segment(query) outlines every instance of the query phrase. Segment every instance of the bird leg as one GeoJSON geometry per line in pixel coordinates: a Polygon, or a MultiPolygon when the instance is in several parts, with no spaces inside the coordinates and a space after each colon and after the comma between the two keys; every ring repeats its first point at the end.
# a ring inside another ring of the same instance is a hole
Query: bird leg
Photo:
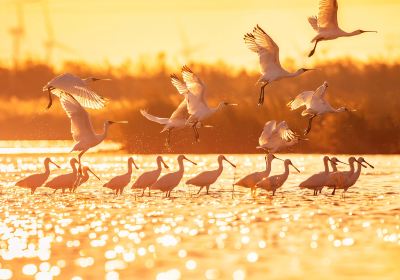
{"type": "Polygon", "coordinates": [[[315,42],[314,48],[312,49],[308,56],[309,57],[311,57],[315,52],[317,45],[318,44],[320,40],[318,38],[315,42]]]}
{"type": "Polygon", "coordinates": [[[82,175],[82,169],[81,162],[81,158],[86,151],[81,151],[78,156],[79,165],[78,172],[81,177],[82,175]]]}
{"type": "Polygon", "coordinates": [[[192,126],[193,132],[194,130],[195,140],[197,142],[199,142],[199,134],[196,126],[197,124],[197,122],[195,122],[192,126]]]}
{"type": "Polygon", "coordinates": [[[264,102],[265,87],[269,84],[267,83],[269,82],[265,83],[261,86],[259,99],[258,104],[258,105],[262,105],[264,102]]]}
{"type": "Polygon", "coordinates": [[[53,101],[52,100],[52,95],[51,90],[55,89],[54,87],[50,86],[49,88],[48,86],[48,91],[49,101],[48,105],[46,109],[49,109],[52,105],[53,101]]]}
{"type": "Polygon", "coordinates": [[[334,187],[332,194],[333,195],[335,195],[336,187],[334,187]]]}
{"type": "Polygon", "coordinates": [[[53,193],[54,195],[56,193],[57,189],[55,189],[53,193]]]}
{"type": "Polygon", "coordinates": [[[145,189],[144,187],[141,195],[142,198],[144,195],[145,189]]]}
{"type": "Polygon", "coordinates": [[[272,197],[273,196],[275,196],[276,189],[274,190],[273,191],[272,197]]]}
{"type": "Polygon", "coordinates": [[[201,187],[200,188],[196,195],[198,195],[201,191],[203,188],[203,186],[201,187]]]}
{"type": "Polygon", "coordinates": [[[208,196],[209,192],[209,186],[210,188],[209,184],[207,187],[206,185],[206,191],[207,191],[206,193],[208,196]]]}
{"type": "Polygon", "coordinates": [[[318,115],[314,114],[309,118],[308,126],[304,133],[304,137],[305,136],[310,132],[312,124],[312,120],[318,115]]]}
{"type": "Polygon", "coordinates": [[[167,143],[168,148],[170,145],[171,132],[170,129],[168,129],[167,134],[167,142],[166,140],[167,143]]]}

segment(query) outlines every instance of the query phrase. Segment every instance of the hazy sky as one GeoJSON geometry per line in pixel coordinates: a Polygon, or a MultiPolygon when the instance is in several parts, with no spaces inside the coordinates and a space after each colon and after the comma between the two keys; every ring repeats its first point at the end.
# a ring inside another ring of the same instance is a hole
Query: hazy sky
{"type": "MultiPolygon", "coordinates": [[[[378,30],[378,34],[370,33],[351,38],[347,38],[322,43],[316,55],[311,59],[305,58],[312,46],[310,42],[315,33],[307,22],[307,17],[317,14],[318,0],[198,0],[148,0],[144,1],[124,0],[47,0],[49,15],[55,40],[75,50],[71,53],[58,49],[54,50],[53,61],[57,64],[65,59],[84,59],[92,63],[102,63],[105,59],[117,65],[128,58],[134,61],[145,54],[150,56],[162,51],[167,53],[169,63],[174,64],[186,63],[182,48],[192,48],[191,56],[194,60],[212,62],[221,59],[237,66],[254,67],[257,62],[256,56],[247,49],[242,40],[244,33],[251,31],[254,25],[258,23],[269,33],[281,48],[281,57],[294,57],[299,64],[309,64],[317,59],[321,59],[347,55],[363,59],[370,57],[377,58],[381,57],[388,58],[400,55],[400,0],[339,0],[339,23],[344,30],[351,31],[357,29],[378,30]]],[[[12,55],[12,38],[10,34],[10,28],[17,26],[16,6],[14,2],[22,2],[25,34],[21,46],[23,56],[44,59],[45,55],[44,42],[47,36],[42,0],[0,0],[0,17],[2,21],[0,29],[0,62],[10,64],[12,55]]]]}

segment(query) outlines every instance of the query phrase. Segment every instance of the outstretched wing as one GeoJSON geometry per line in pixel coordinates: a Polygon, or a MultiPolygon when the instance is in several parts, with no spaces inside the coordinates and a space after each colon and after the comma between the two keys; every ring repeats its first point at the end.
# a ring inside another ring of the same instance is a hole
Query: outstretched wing
{"type": "Polygon", "coordinates": [[[320,0],[319,3],[318,23],[318,27],[322,29],[337,29],[338,27],[337,17],[338,5],[337,0],[320,0]]]}
{"type": "Polygon", "coordinates": [[[264,74],[272,70],[277,68],[281,68],[279,57],[279,48],[275,42],[272,39],[261,27],[257,25],[254,29],[252,33],[247,33],[244,37],[244,41],[248,48],[259,55],[259,60],[261,73],[264,74]]]}
{"type": "Polygon", "coordinates": [[[187,103],[186,99],[184,100],[183,100],[171,115],[170,118],[171,122],[173,120],[186,120],[189,116],[189,115],[187,107],[187,103]]]}
{"type": "Polygon", "coordinates": [[[167,124],[169,119],[167,118],[163,118],[157,117],[148,113],[146,110],[140,110],[140,113],[147,119],[153,122],[154,122],[165,125],[166,124],[167,124]]]}
{"type": "Polygon", "coordinates": [[[289,142],[294,139],[297,138],[296,134],[289,128],[286,122],[287,121],[282,121],[282,122],[278,124],[274,132],[274,134],[276,133],[281,139],[286,141],[289,142]]]}
{"type": "Polygon", "coordinates": [[[183,66],[182,71],[182,76],[185,83],[189,92],[186,97],[187,103],[187,107],[189,114],[193,115],[199,110],[207,106],[205,98],[205,92],[206,88],[204,84],[187,66],[183,66]]]}
{"type": "Polygon", "coordinates": [[[173,84],[180,94],[186,95],[190,92],[189,91],[185,83],[180,80],[175,74],[173,74],[169,77],[171,78],[171,83],[173,84]]]}
{"type": "Polygon", "coordinates": [[[104,107],[107,101],[107,99],[99,95],[91,89],[86,85],[83,80],[76,76],[68,73],[65,73],[55,78],[48,83],[42,90],[46,90],[50,87],[53,87],[52,93],[60,98],[63,94],[67,93],[71,95],[84,107],[94,109],[100,109],[104,107]]]}
{"type": "Polygon", "coordinates": [[[318,24],[318,20],[317,17],[313,16],[314,17],[309,17],[308,20],[313,29],[318,32],[319,30],[318,24]]]}
{"type": "Polygon", "coordinates": [[[60,98],[61,104],[64,110],[71,121],[71,131],[73,139],[78,142],[81,141],[91,140],[95,137],[95,133],[90,120],[88,114],[78,101],[70,94],[63,94],[60,98]]]}
{"type": "Polygon", "coordinates": [[[262,146],[268,143],[269,140],[273,132],[276,128],[276,121],[274,120],[273,120],[266,122],[266,124],[265,124],[262,132],[259,138],[259,145],[262,146]]]}
{"type": "Polygon", "coordinates": [[[311,103],[312,98],[314,93],[313,91],[305,91],[307,92],[303,92],[295,97],[295,99],[294,99],[287,104],[287,105],[291,110],[295,110],[303,106],[309,107],[311,103]]]}

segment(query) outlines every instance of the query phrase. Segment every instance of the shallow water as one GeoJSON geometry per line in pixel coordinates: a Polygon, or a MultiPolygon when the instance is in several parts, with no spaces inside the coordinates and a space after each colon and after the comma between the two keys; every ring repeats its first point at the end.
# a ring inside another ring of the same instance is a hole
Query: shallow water
{"type": "MultiPolygon", "coordinates": [[[[84,160],[101,178],[102,182],[92,178],[74,194],[52,194],[52,190],[40,187],[34,195],[30,195],[28,190],[12,186],[20,178],[42,169],[43,158],[36,155],[5,155],[0,160],[0,249],[2,258],[0,262],[0,279],[14,278],[67,279],[131,279],[140,277],[151,279],[264,279],[268,277],[274,279],[339,279],[399,279],[400,239],[400,158],[396,156],[366,156],[367,160],[375,165],[376,169],[364,169],[358,183],[349,190],[344,200],[340,190],[333,197],[328,189],[315,198],[311,191],[297,189],[297,184],[310,175],[323,169],[321,155],[280,155],[291,160],[303,173],[291,172],[288,180],[273,198],[260,191],[256,199],[251,198],[248,189],[237,187],[232,197],[232,181],[254,170],[262,170],[265,165],[262,155],[243,156],[230,154],[229,159],[238,165],[236,172],[228,163],[218,182],[211,187],[210,195],[195,195],[197,189],[182,184],[172,192],[172,199],[165,199],[154,191],[152,197],[138,197],[127,187],[121,196],[114,196],[110,190],[100,187],[111,177],[125,172],[128,155],[88,154],[84,160]]],[[[183,182],[200,171],[217,167],[215,155],[188,155],[198,166],[187,163],[183,182]]],[[[141,172],[155,168],[155,156],[133,156],[141,169],[133,172],[132,182],[141,172]]],[[[50,177],[67,172],[69,155],[60,154],[53,157],[54,161],[62,165],[62,169],[53,171],[50,177]]],[[[166,161],[173,171],[177,168],[176,156],[166,155],[166,161]]],[[[272,173],[277,174],[283,171],[282,162],[274,161],[272,173]]]]}

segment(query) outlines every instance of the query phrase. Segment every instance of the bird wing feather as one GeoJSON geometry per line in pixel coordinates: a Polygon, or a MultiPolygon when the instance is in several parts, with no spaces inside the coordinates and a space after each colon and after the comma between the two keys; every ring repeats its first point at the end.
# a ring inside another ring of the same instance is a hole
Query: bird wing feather
{"type": "Polygon", "coordinates": [[[201,111],[208,107],[205,97],[206,88],[204,83],[186,66],[183,66],[182,71],[182,76],[185,83],[188,89],[188,92],[186,96],[188,113],[193,116],[197,112],[201,111]]]}
{"type": "Polygon", "coordinates": [[[274,120],[272,120],[265,123],[263,130],[259,138],[259,145],[262,146],[268,143],[272,133],[275,130],[276,126],[276,121],[274,120]]]}
{"type": "Polygon", "coordinates": [[[337,14],[338,9],[338,5],[337,0],[320,0],[319,3],[318,24],[319,29],[337,29],[338,27],[337,14]]]}
{"type": "Polygon", "coordinates": [[[166,124],[168,123],[169,119],[167,118],[163,118],[157,117],[148,113],[146,110],[140,110],[140,113],[147,119],[153,122],[154,122],[165,125],[166,124]]]}
{"type": "Polygon", "coordinates": [[[259,55],[260,70],[262,74],[266,74],[268,71],[272,71],[274,69],[281,69],[279,57],[279,47],[265,31],[258,25],[254,28],[252,33],[247,33],[244,37],[244,41],[248,48],[259,55]]]}
{"type": "Polygon", "coordinates": [[[88,114],[84,108],[81,105],[72,95],[68,94],[63,94],[60,99],[61,104],[64,110],[71,121],[71,131],[73,139],[77,142],[84,140],[90,140],[95,138],[95,133],[93,128],[88,114]]]}
{"type": "Polygon", "coordinates": [[[296,96],[295,99],[294,99],[287,104],[287,105],[291,110],[295,110],[303,106],[309,107],[311,103],[312,98],[314,94],[314,92],[312,91],[305,91],[296,96]]]}

